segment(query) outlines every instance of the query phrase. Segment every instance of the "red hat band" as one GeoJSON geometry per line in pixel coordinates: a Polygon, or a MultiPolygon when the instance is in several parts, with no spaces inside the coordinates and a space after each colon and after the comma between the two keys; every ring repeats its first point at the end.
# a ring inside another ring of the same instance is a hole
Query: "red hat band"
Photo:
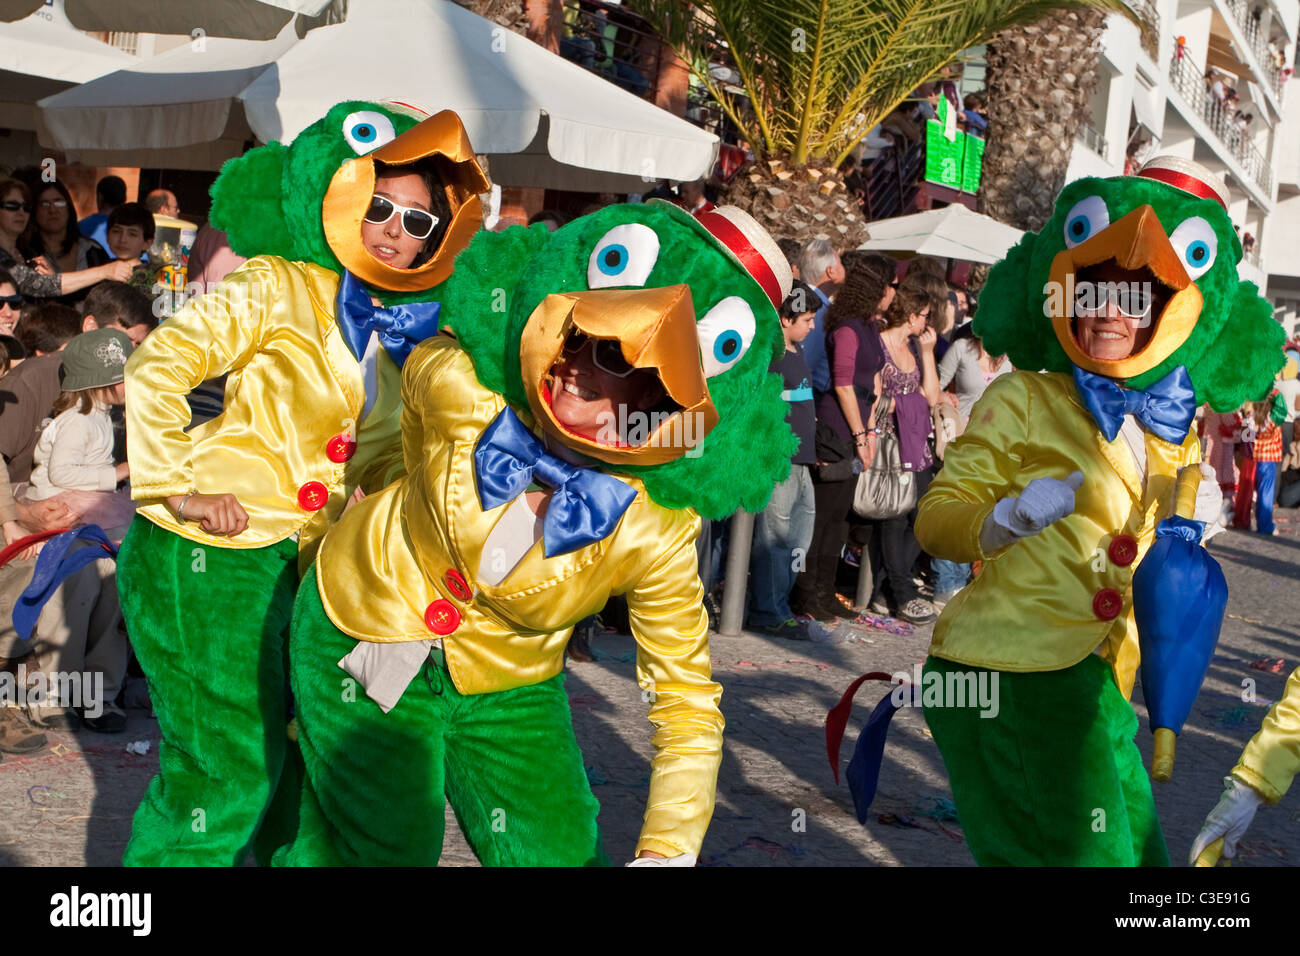
{"type": "Polygon", "coordinates": [[[784,298],[778,278],[765,258],[742,231],[726,217],[713,211],[698,213],[695,218],[738,259],[763,290],[775,308],[779,308],[784,298]]]}

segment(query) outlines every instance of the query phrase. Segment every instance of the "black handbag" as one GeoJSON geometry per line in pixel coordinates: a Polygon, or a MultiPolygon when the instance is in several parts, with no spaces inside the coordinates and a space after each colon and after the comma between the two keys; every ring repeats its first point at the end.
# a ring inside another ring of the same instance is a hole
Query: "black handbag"
{"type": "Polygon", "coordinates": [[[844,481],[854,477],[853,464],[856,459],[852,445],[839,436],[837,432],[826,423],[819,420],[816,425],[815,436],[815,451],[819,464],[815,466],[817,480],[822,482],[844,481]]]}

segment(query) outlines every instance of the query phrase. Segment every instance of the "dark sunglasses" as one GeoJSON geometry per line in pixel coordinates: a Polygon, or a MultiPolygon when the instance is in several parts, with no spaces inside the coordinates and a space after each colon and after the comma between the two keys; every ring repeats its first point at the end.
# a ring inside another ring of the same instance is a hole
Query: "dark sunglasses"
{"type": "MultiPolygon", "coordinates": [[[[619,341],[604,339],[594,339],[593,360],[596,367],[615,377],[624,378],[636,370],[623,356],[619,341]]],[[[565,341],[563,351],[565,355],[575,356],[592,340],[584,333],[574,332],[565,341]]]]}
{"type": "Polygon", "coordinates": [[[401,224],[405,233],[412,238],[422,240],[427,238],[440,220],[428,212],[417,208],[402,206],[382,196],[373,196],[369,207],[365,215],[365,221],[375,224],[387,223],[398,210],[402,211],[401,224]]]}
{"type": "Polygon", "coordinates": [[[14,309],[18,309],[22,306],[24,301],[22,295],[14,295],[10,296],[0,296],[0,305],[14,309]]]}
{"type": "Polygon", "coordinates": [[[6,200],[0,203],[0,207],[7,211],[13,212],[21,210],[28,213],[32,212],[33,206],[29,203],[16,200],[6,200]]]}

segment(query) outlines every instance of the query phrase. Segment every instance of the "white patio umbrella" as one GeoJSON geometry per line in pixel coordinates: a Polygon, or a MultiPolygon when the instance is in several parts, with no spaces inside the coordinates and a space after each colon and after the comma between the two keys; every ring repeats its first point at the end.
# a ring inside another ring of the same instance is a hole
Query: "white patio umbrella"
{"type": "Polygon", "coordinates": [[[863,250],[905,255],[925,255],[977,263],[993,264],[1002,259],[1023,234],[1020,230],[956,204],[904,216],[870,222],[868,226],[871,238],[858,247],[863,250]]]}
{"type": "Polygon", "coordinates": [[[244,137],[287,142],[336,103],[347,99],[398,100],[432,111],[451,109],[460,114],[476,150],[488,156],[493,180],[504,185],[615,192],[644,191],[657,178],[688,180],[707,175],[717,157],[717,138],[519,36],[444,0],[349,0],[347,21],[315,29],[299,40],[290,25],[272,42],[207,39],[201,51],[192,44],[41,102],[41,142],[76,153],[89,162],[148,162],[183,168],[216,168],[220,160],[238,154],[244,137]]]}
{"type": "Polygon", "coordinates": [[[0,127],[33,131],[36,127],[35,103],[40,99],[105,74],[129,67],[136,60],[132,56],[87,36],[73,27],[56,5],[15,22],[0,22],[0,127]]]}
{"type": "MultiPolygon", "coordinates": [[[[341,12],[346,9],[346,0],[63,0],[70,22],[80,30],[93,31],[149,33],[193,36],[200,30],[204,36],[262,40],[274,38],[298,13],[307,18],[321,18],[319,22],[342,18],[341,12]]],[[[0,20],[19,20],[41,9],[46,0],[0,0],[0,20]]],[[[315,24],[309,20],[300,24],[303,30],[315,24]]]]}

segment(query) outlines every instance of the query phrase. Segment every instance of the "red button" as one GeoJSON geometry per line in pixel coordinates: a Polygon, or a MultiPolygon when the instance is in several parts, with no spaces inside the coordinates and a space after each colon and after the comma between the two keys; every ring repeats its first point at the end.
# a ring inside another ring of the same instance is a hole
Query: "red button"
{"type": "Polygon", "coordinates": [[[428,607],[425,614],[425,621],[430,630],[441,636],[449,634],[456,630],[461,620],[460,613],[452,603],[444,599],[440,599],[431,603],[428,607]]]}
{"type": "Polygon", "coordinates": [[[1138,547],[1136,539],[1129,534],[1119,534],[1112,539],[1108,548],[1108,556],[1113,563],[1120,566],[1128,566],[1136,559],[1138,547]]]}
{"type": "Polygon", "coordinates": [[[1113,620],[1122,612],[1123,600],[1122,595],[1117,590],[1110,588],[1103,588],[1096,593],[1093,600],[1093,609],[1096,616],[1102,620],[1113,620]]]}
{"type": "Polygon", "coordinates": [[[472,596],[472,591],[462,575],[456,569],[448,569],[443,576],[447,588],[454,597],[463,602],[468,602],[472,596]]]}
{"type": "Polygon", "coordinates": [[[356,442],[341,433],[333,437],[327,442],[326,455],[331,462],[340,463],[345,462],[352,458],[356,449],[356,442]]]}
{"type": "Polygon", "coordinates": [[[329,494],[327,487],[319,481],[309,481],[301,486],[297,496],[299,505],[305,510],[314,512],[319,510],[325,506],[328,500],[329,494]]]}

